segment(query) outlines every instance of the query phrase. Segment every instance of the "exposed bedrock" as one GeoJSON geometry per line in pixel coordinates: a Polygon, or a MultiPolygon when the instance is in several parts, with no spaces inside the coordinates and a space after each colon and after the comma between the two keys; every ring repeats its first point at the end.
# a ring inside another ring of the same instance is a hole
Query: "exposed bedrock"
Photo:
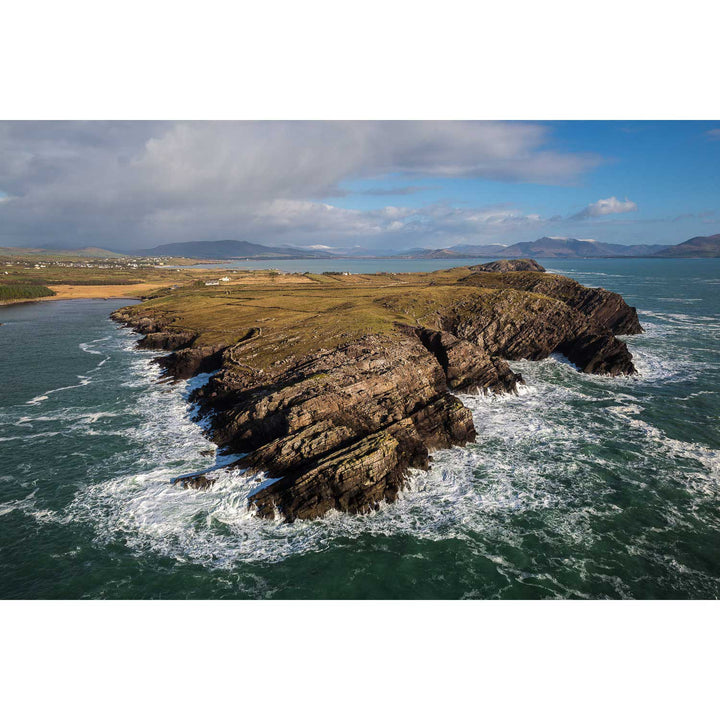
{"type": "Polygon", "coordinates": [[[449,387],[455,390],[469,392],[479,388],[500,393],[515,391],[517,384],[523,382],[521,375],[513,372],[506,361],[498,357],[492,357],[477,345],[457,337],[449,332],[435,331],[425,328],[414,328],[406,327],[406,331],[415,333],[422,343],[436,358],[443,370],[449,387]]]}
{"type": "Polygon", "coordinates": [[[471,414],[449,391],[445,375],[435,356],[415,337],[370,337],[272,371],[254,372],[236,365],[227,366],[193,396],[205,408],[215,410],[211,430],[214,441],[248,454],[239,464],[281,478],[251,496],[251,503],[264,518],[278,514],[288,520],[316,517],[332,509],[357,513],[374,509],[381,500],[394,500],[405,481],[408,468],[427,468],[431,450],[465,444],[476,437],[471,414]]]}
{"type": "Polygon", "coordinates": [[[510,287],[522,291],[535,293],[560,300],[590,319],[607,328],[615,334],[638,334],[643,332],[637,316],[636,308],[629,306],[619,294],[600,288],[588,288],[565,276],[533,272],[505,273],[501,274],[476,272],[460,281],[464,285],[501,289],[510,287]]]}
{"type": "Polygon", "coordinates": [[[177,379],[188,379],[200,373],[207,373],[219,370],[223,363],[223,356],[226,346],[222,345],[213,345],[211,346],[201,346],[181,349],[168,355],[156,358],[155,362],[161,366],[167,375],[177,379]]]}
{"type": "Polygon", "coordinates": [[[526,271],[545,272],[545,268],[533,259],[520,258],[518,259],[505,259],[473,266],[468,269],[474,272],[513,272],[526,271]]]}
{"type": "MultiPolygon", "coordinates": [[[[634,308],[629,308],[618,294],[584,288],[570,280],[533,272],[504,273],[478,272],[440,290],[431,284],[408,293],[381,291],[373,301],[373,311],[395,318],[416,318],[415,323],[395,321],[390,331],[374,332],[337,345],[298,357],[287,355],[270,366],[253,364],[259,347],[270,341],[259,316],[256,324],[240,328],[230,346],[202,344],[192,329],[173,327],[171,315],[145,316],[137,311],[119,311],[112,316],[148,336],[143,346],[177,350],[157,360],[168,375],[184,379],[200,372],[219,371],[191,396],[209,422],[209,435],[218,444],[245,455],[236,465],[263,473],[267,478],[247,501],[260,517],[289,520],[317,518],[331,510],[359,513],[375,510],[381,501],[394,501],[414,468],[427,469],[433,451],[473,441],[476,435],[471,413],[452,392],[514,392],[523,379],[509,367],[507,360],[539,360],[561,352],[583,372],[614,375],[635,373],[629,349],[613,333],[641,331],[634,308]]],[[[200,490],[213,484],[203,473],[177,479],[183,487],[200,490]]]]}
{"type": "Polygon", "coordinates": [[[168,318],[143,316],[134,314],[130,306],[125,308],[121,308],[113,312],[110,316],[114,321],[129,327],[138,333],[146,335],[162,331],[168,323],[168,318]]]}
{"type": "Polygon", "coordinates": [[[615,375],[635,373],[631,355],[625,343],[617,339],[608,327],[589,317],[562,301],[545,296],[511,290],[499,290],[489,298],[485,296],[463,301],[462,306],[452,307],[440,320],[443,329],[485,351],[486,355],[514,360],[524,359],[541,360],[555,353],[563,354],[584,372],[615,375]]]}
{"type": "Polygon", "coordinates": [[[112,319],[144,335],[137,343],[138,348],[148,350],[159,350],[172,351],[169,355],[158,357],[155,361],[169,377],[176,379],[188,379],[199,373],[217,371],[222,365],[222,355],[227,346],[223,344],[193,346],[198,337],[198,332],[169,327],[174,318],[167,316],[151,317],[135,316],[124,307],[110,314],[112,319]]]}
{"type": "Polygon", "coordinates": [[[377,508],[382,500],[394,501],[402,485],[406,469],[410,466],[424,467],[417,463],[400,438],[389,432],[381,431],[365,436],[347,447],[325,456],[297,477],[286,476],[272,484],[263,488],[250,497],[250,502],[261,518],[274,518],[278,512],[288,520],[317,518],[332,509],[353,513],[377,508]]]}
{"type": "Polygon", "coordinates": [[[260,372],[230,363],[194,396],[201,405],[215,410],[211,430],[215,441],[247,454],[240,464],[279,479],[257,491],[249,501],[261,517],[282,517],[289,520],[317,517],[332,509],[357,513],[372,510],[382,500],[394,501],[411,468],[427,468],[431,451],[472,441],[476,435],[470,412],[448,390],[510,392],[522,381],[502,357],[540,359],[559,351],[586,372],[618,374],[634,372],[629,351],[610,333],[560,301],[508,290],[485,307],[458,307],[441,320],[448,330],[403,326],[398,337],[372,336],[281,368],[260,372]]]}
{"type": "Polygon", "coordinates": [[[140,349],[174,351],[190,347],[198,337],[197,333],[190,331],[180,331],[176,332],[155,332],[145,335],[137,344],[140,349]]]}

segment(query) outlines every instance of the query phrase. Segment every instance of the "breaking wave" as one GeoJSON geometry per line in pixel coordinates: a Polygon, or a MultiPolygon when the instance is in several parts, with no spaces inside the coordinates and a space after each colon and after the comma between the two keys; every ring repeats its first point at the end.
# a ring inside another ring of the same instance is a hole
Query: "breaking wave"
{"type": "Polygon", "coordinates": [[[298,554],[321,552],[342,543],[365,537],[409,537],[430,541],[460,540],[471,553],[492,559],[509,583],[538,581],[554,595],[565,596],[571,591],[546,572],[514,557],[527,540],[527,524],[534,523],[534,541],[562,551],[568,571],[607,584],[609,593],[631,596],[631,588],[615,574],[588,572],[588,560],[598,545],[617,546],[616,552],[625,552],[627,538],[612,529],[617,518],[624,511],[615,496],[630,487],[646,496],[646,502],[660,509],[656,526],[637,528],[631,551],[644,557],[656,547],[653,533],[685,516],[676,503],[691,498],[691,518],[702,516],[716,493],[720,472],[720,451],[672,438],[644,419],[645,403],[628,390],[672,378],[674,371],[648,353],[639,378],[622,379],[587,377],[555,359],[512,364],[529,382],[517,395],[462,395],[463,402],[472,410],[479,437],[474,445],[436,452],[430,472],[414,471],[398,502],[363,517],[332,513],[319,520],[288,524],[258,520],[247,507],[247,500],[265,476],[218,468],[207,473],[217,481],[208,491],[183,490],[171,482],[178,474],[201,470],[213,464],[214,447],[191,419],[187,404],[188,384],[157,385],[158,371],[147,357],[134,357],[129,381],[145,388],[137,405],[138,421],[131,435],[144,452],[124,458],[127,471],[81,489],[59,521],[91,523],[100,542],[122,541],[137,552],[156,552],[176,560],[225,569],[248,563],[276,563],[298,554]],[[655,487],[648,479],[664,477],[655,487]]]}
{"type": "Polygon", "coordinates": [[[716,507],[720,477],[720,450],[669,431],[658,418],[656,393],[665,387],[677,401],[700,402],[717,391],[702,388],[687,392],[682,385],[720,367],[707,352],[678,353],[675,338],[705,331],[719,318],[644,311],[640,316],[647,333],[627,339],[639,372],[636,377],[616,378],[582,375],[561,358],[511,364],[527,381],[517,395],[461,395],[462,401],[471,409],[478,434],[477,441],[463,448],[437,451],[429,472],[414,471],[398,501],[362,517],[331,513],[319,520],[287,524],[256,519],[246,501],[267,476],[222,467],[234,458],[220,454],[193,419],[187,396],[210,375],[175,384],[161,383],[152,352],[135,349],[136,335],[124,328],[80,346],[81,351],[98,356],[100,362],[74,385],[46,390],[2,420],[2,441],[47,445],[79,438],[118,443],[115,451],[97,462],[90,459],[85,479],[61,508],[49,508],[30,485],[23,496],[0,505],[0,515],[21,511],[39,523],[80,524],[91,529],[97,544],[119,543],[139,554],[150,553],[219,571],[275,564],[295,556],[398,539],[455,546],[460,557],[487,564],[496,579],[491,593],[478,589],[480,596],[499,596],[517,584],[537,587],[546,595],[558,597],[636,596],[648,572],[667,573],[665,585],[685,594],[719,592],[717,575],[667,551],[676,530],[720,532],[716,507]],[[178,476],[208,469],[216,484],[204,491],[185,490],[171,481],[178,476]],[[107,398],[101,407],[76,400],[89,382],[107,398]],[[50,395],[65,391],[70,402],[60,408],[46,403],[50,395]],[[637,568],[622,568],[629,555],[637,560],[637,568]]]}

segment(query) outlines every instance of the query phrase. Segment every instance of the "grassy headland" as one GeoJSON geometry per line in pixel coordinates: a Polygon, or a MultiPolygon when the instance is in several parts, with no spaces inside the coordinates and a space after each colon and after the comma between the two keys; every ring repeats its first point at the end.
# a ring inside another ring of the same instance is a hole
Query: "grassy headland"
{"type": "MultiPolygon", "coordinates": [[[[244,455],[241,466],[264,471],[277,481],[249,495],[247,504],[263,518],[312,519],[332,510],[366,512],[396,498],[410,468],[428,468],[431,451],[471,442],[477,435],[470,412],[450,390],[513,392],[523,380],[505,361],[519,359],[539,360],[559,351],[582,372],[617,375],[635,373],[629,350],[612,332],[618,326],[626,332],[642,332],[636,313],[618,295],[602,290],[585,288],[569,278],[537,272],[486,272],[462,267],[428,273],[380,274],[316,274],[240,273],[223,286],[196,283],[173,290],[160,290],[140,304],[116,310],[111,317],[143,334],[140,348],[170,352],[156,359],[169,377],[184,379],[209,371],[214,376],[193,395],[203,416],[209,418],[212,440],[244,455]]],[[[184,487],[207,488],[215,481],[202,473],[182,479],[184,487]]]]}
{"type": "Polygon", "coordinates": [[[466,268],[439,273],[370,275],[279,274],[268,270],[237,274],[232,283],[221,286],[186,286],[171,293],[161,292],[130,311],[133,315],[157,318],[169,332],[191,331],[198,334],[195,345],[234,344],[255,329],[263,339],[245,358],[249,364],[261,368],[291,355],[302,356],[324,348],[329,349],[367,334],[394,334],[397,322],[415,324],[413,315],[425,312],[423,306],[431,295],[468,290],[450,285],[469,272],[466,268]]]}
{"type": "Polygon", "coordinates": [[[264,369],[292,357],[301,357],[337,347],[367,335],[398,335],[400,326],[440,328],[440,316],[452,313],[459,323],[491,309],[501,309],[507,318],[526,316],[557,301],[544,295],[514,290],[508,275],[538,275],[534,273],[484,273],[479,285],[465,282],[475,276],[467,266],[427,273],[327,274],[281,274],[265,271],[237,273],[230,283],[219,286],[189,285],[170,292],[164,290],[153,294],[142,304],[127,310],[133,318],[147,317],[155,320],[168,332],[195,334],[195,346],[232,345],[252,336],[233,350],[237,359],[254,368],[264,369]]]}

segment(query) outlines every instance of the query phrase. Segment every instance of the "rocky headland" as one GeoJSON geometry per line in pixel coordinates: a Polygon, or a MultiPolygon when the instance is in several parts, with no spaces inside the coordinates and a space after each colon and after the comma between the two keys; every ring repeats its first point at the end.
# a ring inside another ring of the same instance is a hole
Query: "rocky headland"
{"type": "MultiPolygon", "coordinates": [[[[261,470],[275,481],[262,483],[248,501],[261,518],[312,519],[333,509],[358,514],[376,509],[381,501],[394,501],[413,468],[428,469],[432,451],[474,441],[476,433],[471,414],[455,394],[474,392],[514,393],[523,380],[506,362],[519,359],[539,360],[560,352],[584,373],[626,375],[635,373],[630,351],[616,335],[642,333],[636,312],[619,295],[602,289],[587,288],[568,278],[521,267],[495,270],[484,267],[461,268],[424,274],[327,275],[302,274],[260,284],[238,284],[222,288],[198,287],[160,296],[113,313],[113,318],[142,334],[139,347],[170,352],[156,359],[169,377],[183,379],[207,371],[215,374],[191,397],[208,423],[211,440],[244,456],[238,464],[251,471],[261,470]]],[[[181,478],[184,487],[201,489],[214,481],[202,474],[181,478]]]]}
{"type": "Polygon", "coordinates": [[[474,272],[515,272],[522,271],[545,272],[545,268],[533,259],[522,258],[516,259],[505,259],[472,266],[469,269],[474,272]]]}

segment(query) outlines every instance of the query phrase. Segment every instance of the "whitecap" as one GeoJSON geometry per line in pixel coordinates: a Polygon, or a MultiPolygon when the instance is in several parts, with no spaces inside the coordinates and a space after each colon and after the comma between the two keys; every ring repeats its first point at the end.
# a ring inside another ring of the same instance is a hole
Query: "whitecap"
{"type": "MultiPolygon", "coordinates": [[[[332,512],[320,519],[289,524],[258,519],[247,505],[252,494],[274,478],[220,466],[227,458],[218,457],[209,469],[206,454],[217,449],[203,434],[204,427],[190,420],[193,410],[187,401],[193,389],[208,381],[210,374],[175,384],[157,385],[160,373],[152,351],[135,351],[133,334],[123,329],[114,344],[133,359],[114,381],[127,388],[132,402],[104,413],[66,411],[64,418],[74,417],[76,430],[96,434],[112,434],[98,420],[124,414],[134,420],[134,426],[120,432],[131,448],[117,455],[108,467],[98,468],[91,484],[78,490],[68,508],[37,520],[90,525],[99,543],[120,541],[137,553],[152,552],[183,562],[197,562],[214,569],[284,561],[291,555],[320,552],[347,540],[404,536],[435,542],[461,539],[468,553],[489,558],[510,581],[552,583],[552,595],[580,594],[545,573],[522,567],[497,547],[519,548],[524,541],[521,518],[534,517],[535,532],[542,542],[564,544],[569,566],[582,575],[584,552],[596,542],[613,540],[601,534],[601,521],[623,512],[597,473],[598,467],[630,483],[651,484],[660,471],[670,473],[668,481],[686,487],[700,504],[717,491],[718,452],[706,447],[669,438],[643,419],[644,403],[634,395],[639,387],[701,371],[690,361],[674,358],[648,335],[633,338],[631,348],[641,374],[639,378],[607,378],[581,374],[560,356],[539,362],[510,363],[527,378],[517,395],[473,394],[460,397],[471,410],[479,435],[477,441],[463,448],[436,451],[430,471],[414,471],[397,501],[361,517],[332,512]],[[647,477],[638,478],[626,472],[627,457],[600,457],[593,451],[615,436],[622,436],[633,453],[646,455],[647,477]],[[216,482],[204,491],[186,490],[172,482],[178,475],[203,471],[216,482]]],[[[606,580],[619,595],[629,594],[629,588],[608,573],[606,580]]],[[[656,318],[658,343],[668,323],[656,318]]],[[[672,519],[673,507],[665,515],[672,519]]]]}

